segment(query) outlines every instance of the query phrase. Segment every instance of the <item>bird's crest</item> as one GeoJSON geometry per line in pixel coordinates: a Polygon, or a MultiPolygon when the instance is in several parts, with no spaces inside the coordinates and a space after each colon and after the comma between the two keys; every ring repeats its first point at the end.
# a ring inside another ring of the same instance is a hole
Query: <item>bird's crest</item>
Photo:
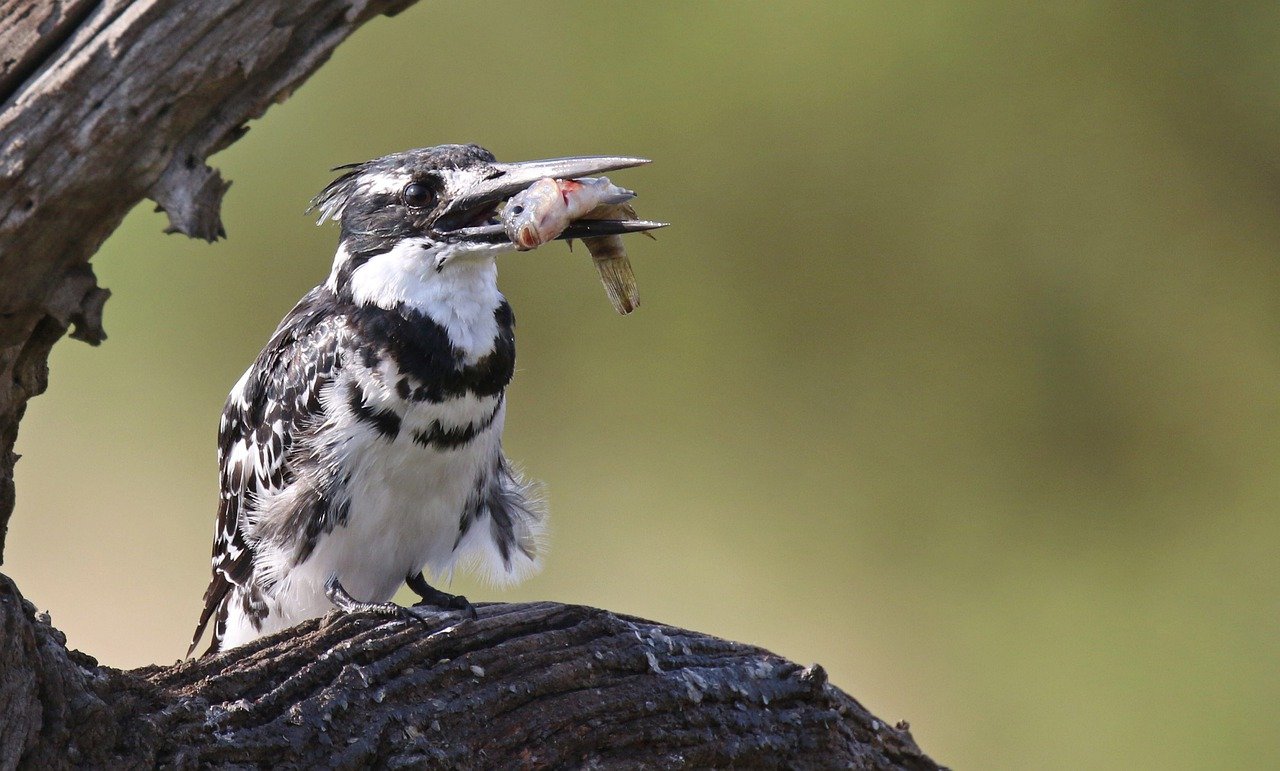
{"type": "Polygon", "coordinates": [[[312,199],[306,213],[319,211],[318,226],[328,220],[339,221],[346,206],[355,192],[358,179],[369,164],[368,162],[339,165],[335,167],[331,171],[347,170],[312,199]]]}

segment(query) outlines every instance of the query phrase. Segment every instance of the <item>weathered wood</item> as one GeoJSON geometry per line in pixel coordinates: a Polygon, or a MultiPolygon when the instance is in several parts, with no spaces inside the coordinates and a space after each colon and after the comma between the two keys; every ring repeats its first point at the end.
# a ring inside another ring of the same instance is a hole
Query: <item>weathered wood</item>
{"type": "Polygon", "coordinates": [[[479,605],[477,621],[432,612],[420,623],[337,613],[218,656],[126,672],[100,667],[88,657],[64,651],[61,635],[36,617],[9,581],[0,577],[0,643],[28,640],[18,653],[0,646],[0,711],[21,717],[0,727],[0,766],[50,767],[65,763],[101,767],[146,766],[398,767],[407,765],[455,768],[676,767],[935,769],[904,727],[888,726],[830,683],[820,667],[801,667],[761,649],[594,608],[547,603],[479,605]]]}
{"type": "Polygon", "coordinates": [[[0,0],[0,103],[4,102],[8,97],[67,37],[79,24],[94,6],[93,0],[66,0],[62,2],[48,2],[44,0],[0,0]]]}

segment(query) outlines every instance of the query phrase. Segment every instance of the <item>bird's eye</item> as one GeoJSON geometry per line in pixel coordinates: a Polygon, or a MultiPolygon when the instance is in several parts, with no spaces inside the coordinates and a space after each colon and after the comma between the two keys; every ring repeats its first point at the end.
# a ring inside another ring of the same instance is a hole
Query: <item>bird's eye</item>
{"type": "Polygon", "coordinates": [[[404,187],[403,196],[405,203],[409,206],[417,208],[423,208],[431,206],[435,203],[436,193],[434,189],[429,185],[423,182],[413,182],[404,187]]]}

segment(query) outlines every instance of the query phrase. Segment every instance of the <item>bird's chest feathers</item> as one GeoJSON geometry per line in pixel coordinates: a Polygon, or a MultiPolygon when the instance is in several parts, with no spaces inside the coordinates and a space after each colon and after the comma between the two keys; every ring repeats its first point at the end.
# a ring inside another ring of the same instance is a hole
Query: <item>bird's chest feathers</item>
{"type": "Polygon", "coordinates": [[[407,311],[422,314],[444,329],[453,348],[462,354],[466,364],[473,364],[491,351],[499,328],[494,312],[503,301],[496,282],[496,263],[493,258],[463,259],[439,264],[444,255],[410,242],[405,242],[384,253],[371,257],[351,273],[350,284],[352,297],[357,305],[372,305],[382,309],[407,311]]]}
{"type": "MultiPolygon", "coordinates": [[[[387,573],[396,583],[426,560],[438,563],[452,555],[462,517],[499,459],[505,388],[514,368],[514,340],[510,310],[496,286],[496,267],[491,259],[457,260],[437,270],[430,250],[402,247],[369,258],[349,275],[351,303],[343,313],[346,344],[338,375],[322,395],[327,420],[316,438],[335,487],[333,495],[345,502],[332,547],[317,546],[316,564],[354,577],[357,586],[366,583],[355,565],[342,567],[344,538],[383,554],[396,566],[387,573]]],[[[370,597],[382,591],[369,583],[370,597]]]]}
{"type": "Polygon", "coordinates": [[[357,368],[344,373],[335,384],[330,402],[332,439],[336,439],[331,466],[342,483],[340,495],[347,501],[347,514],[332,543],[317,550],[315,570],[339,572],[366,596],[389,596],[402,579],[425,563],[444,564],[452,554],[467,505],[492,469],[500,448],[504,401],[502,393],[486,396],[471,393],[437,402],[404,399],[397,384],[407,379],[391,361],[372,370],[357,368]],[[360,562],[366,553],[378,554],[385,565],[374,570],[360,562]],[[349,553],[342,543],[363,544],[349,553]]]}
{"type": "Polygon", "coordinates": [[[448,499],[451,506],[460,506],[499,447],[503,400],[502,394],[484,397],[468,394],[441,402],[407,402],[381,388],[373,388],[368,401],[371,406],[358,415],[354,411],[343,419],[351,431],[340,464],[365,484],[352,491],[376,497],[404,495],[422,504],[422,496],[448,499]],[[364,418],[373,410],[377,410],[384,422],[374,422],[364,418]]]}

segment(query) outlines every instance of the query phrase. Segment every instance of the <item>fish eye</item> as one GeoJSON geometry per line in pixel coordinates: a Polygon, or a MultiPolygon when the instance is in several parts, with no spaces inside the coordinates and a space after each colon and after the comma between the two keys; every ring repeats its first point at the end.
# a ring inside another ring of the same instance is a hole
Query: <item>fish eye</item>
{"type": "Polygon", "coordinates": [[[436,193],[432,186],[424,182],[416,181],[407,185],[403,191],[403,199],[408,206],[416,208],[425,208],[434,204],[436,199],[436,193]]]}
{"type": "Polygon", "coordinates": [[[512,214],[517,215],[523,213],[524,207],[520,205],[512,207],[512,214]]]}

